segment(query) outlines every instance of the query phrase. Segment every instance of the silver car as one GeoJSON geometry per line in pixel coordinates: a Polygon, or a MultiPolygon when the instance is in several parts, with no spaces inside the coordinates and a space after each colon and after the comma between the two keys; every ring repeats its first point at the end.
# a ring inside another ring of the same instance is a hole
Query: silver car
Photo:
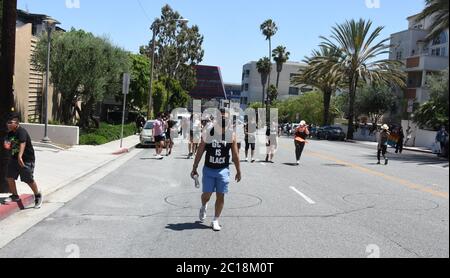
{"type": "Polygon", "coordinates": [[[151,146],[155,145],[155,139],[153,135],[153,127],[155,120],[151,120],[146,122],[140,134],[140,145],[143,146],[151,146]]]}

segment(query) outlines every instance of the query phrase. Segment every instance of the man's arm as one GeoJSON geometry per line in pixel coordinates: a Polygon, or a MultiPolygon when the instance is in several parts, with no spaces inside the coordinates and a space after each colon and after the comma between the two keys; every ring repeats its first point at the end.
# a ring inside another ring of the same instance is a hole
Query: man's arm
{"type": "Polygon", "coordinates": [[[21,167],[24,167],[25,165],[23,161],[23,158],[22,158],[26,147],[26,143],[20,143],[19,150],[18,158],[18,162],[21,167]]]}
{"type": "Polygon", "coordinates": [[[233,139],[232,148],[232,159],[234,164],[236,168],[237,173],[235,179],[238,182],[242,181],[241,180],[240,160],[239,156],[237,143],[236,138],[233,139]]]}
{"type": "Polygon", "coordinates": [[[203,138],[202,138],[194,161],[193,168],[191,175],[194,176],[194,175],[198,175],[197,168],[198,170],[198,166],[201,160],[206,148],[206,144],[203,140],[203,138]]]}

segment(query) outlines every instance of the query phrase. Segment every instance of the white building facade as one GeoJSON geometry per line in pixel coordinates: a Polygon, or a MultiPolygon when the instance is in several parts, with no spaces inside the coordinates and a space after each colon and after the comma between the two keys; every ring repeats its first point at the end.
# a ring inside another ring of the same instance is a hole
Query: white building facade
{"type": "MultiPolygon", "coordinates": [[[[241,103],[243,105],[247,105],[254,102],[262,102],[263,98],[263,88],[261,82],[261,75],[259,74],[256,66],[257,62],[253,61],[244,65],[242,74],[241,103]]],[[[305,65],[307,64],[295,62],[288,62],[283,65],[283,69],[280,75],[278,93],[278,100],[285,100],[291,97],[299,96],[308,91],[312,91],[312,88],[308,86],[296,86],[292,85],[291,80],[294,76],[299,74],[299,70],[307,66],[305,65]]],[[[272,68],[270,85],[276,85],[277,77],[276,64],[272,64],[272,68]]]]}
{"type": "Polygon", "coordinates": [[[403,61],[405,66],[404,69],[408,76],[407,81],[407,88],[405,94],[405,98],[419,103],[423,103],[430,99],[429,93],[426,88],[427,75],[449,68],[449,30],[442,32],[440,36],[432,40],[426,40],[427,35],[430,33],[430,26],[432,22],[432,18],[430,17],[420,21],[417,20],[417,14],[408,18],[408,29],[391,35],[391,40],[390,59],[403,61]]]}

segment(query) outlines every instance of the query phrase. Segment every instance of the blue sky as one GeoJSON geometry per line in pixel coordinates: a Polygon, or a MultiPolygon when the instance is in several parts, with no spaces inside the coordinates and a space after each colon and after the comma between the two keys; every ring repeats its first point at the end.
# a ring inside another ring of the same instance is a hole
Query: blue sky
{"type": "Polygon", "coordinates": [[[160,15],[161,7],[167,3],[184,17],[189,19],[191,24],[198,25],[205,38],[204,44],[205,54],[203,64],[221,66],[224,82],[240,83],[243,64],[268,55],[268,45],[259,30],[259,26],[265,19],[272,18],[279,27],[279,32],[273,39],[273,46],[285,45],[291,53],[291,61],[300,61],[320,44],[319,35],[330,35],[331,27],[348,19],[370,18],[376,26],[386,26],[382,36],[387,38],[391,34],[407,28],[407,17],[421,11],[424,5],[425,0],[379,0],[380,8],[368,8],[365,0],[206,0],[42,0],[18,0],[18,7],[30,12],[47,14],[59,20],[62,28],[67,29],[73,27],[109,37],[116,45],[133,52],[137,52],[140,46],[148,43],[151,35],[149,29],[152,20],[160,15]],[[76,2],[80,4],[79,8],[67,8],[66,2],[76,2]]]}

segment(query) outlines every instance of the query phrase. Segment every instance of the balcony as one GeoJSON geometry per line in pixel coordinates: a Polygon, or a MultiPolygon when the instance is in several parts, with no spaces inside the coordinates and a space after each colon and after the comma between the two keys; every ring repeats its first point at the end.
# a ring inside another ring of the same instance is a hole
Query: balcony
{"type": "Polygon", "coordinates": [[[420,55],[422,56],[418,56],[407,58],[406,61],[406,70],[407,72],[414,71],[441,71],[447,69],[449,65],[449,62],[448,57],[444,56],[440,56],[420,55]]]}

